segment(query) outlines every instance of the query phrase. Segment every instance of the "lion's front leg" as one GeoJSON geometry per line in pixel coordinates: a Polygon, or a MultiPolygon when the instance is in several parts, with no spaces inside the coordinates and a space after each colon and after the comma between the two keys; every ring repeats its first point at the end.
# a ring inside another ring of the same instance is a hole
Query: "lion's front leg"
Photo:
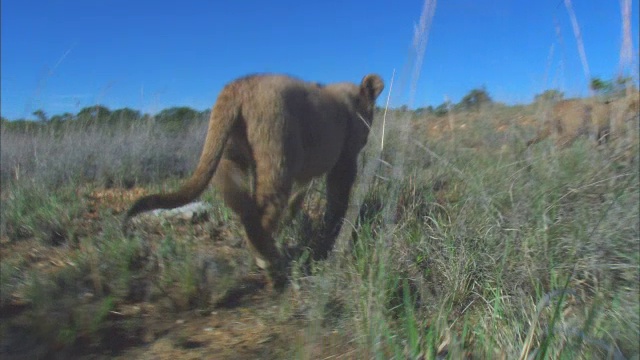
{"type": "Polygon", "coordinates": [[[356,177],[357,171],[357,162],[354,160],[342,160],[327,174],[326,181],[327,207],[324,215],[323,228],[319,237],[312,243],[313,259],[317,260],[326,258],[333,247],[336,239],[340,231],[344,217],[348,208],[350,192],[356,177]]]}

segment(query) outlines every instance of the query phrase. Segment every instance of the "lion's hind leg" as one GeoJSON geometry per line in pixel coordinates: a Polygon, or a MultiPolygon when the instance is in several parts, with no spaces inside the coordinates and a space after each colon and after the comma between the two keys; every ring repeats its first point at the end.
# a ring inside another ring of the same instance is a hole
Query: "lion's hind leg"
{"type": "Polygon", "coordinates": [[[282,289],[286,283],[285,262],[278,249],[272,235],[277,226],[280,215],[287,202],[290,186],[283,186],[284,181],[273,182],[263,181],[267,179],[274,179],[273,176],[267,176],[256,174],[255,190],[251,191],[249,183],[250,175],[250,169],[239,162],[222,158],[212,182],[222,196],[226,206],[230,208],[238,215],[245,230],[249,246],[256,258],[257,265],[261,268],[267,270],[275,288],[282,289]]]}
{"type": "Polygon", "coordinates": [[[228,207],[241,217],[251,207],[256,207],[250,192],[250,188],[248,184],[249,178],[249,168],[243,167],[240,163],[224,158],[220,162],[212,181],[214,185],[222,197],[225,204],[228,207]]]}
{"type": "Polygon", "coordinates": [[[273,234],[277,228],[282,214],[287,205],[291,189],[291,182],[284,170],[264,164],[258,164],[256,169],[255,190],[251,205],[245,207],[241,220],[246,231],[249,244],[256,255],[258,265],[267,270],[275,288],[280,291],[286,286],[287,276],[286,260],[278,249],[273,234]]]}

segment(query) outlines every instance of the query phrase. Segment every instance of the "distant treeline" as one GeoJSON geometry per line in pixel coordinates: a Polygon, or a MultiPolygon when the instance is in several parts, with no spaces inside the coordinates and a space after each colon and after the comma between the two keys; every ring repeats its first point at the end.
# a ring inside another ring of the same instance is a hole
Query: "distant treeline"
{"type": "Polygon", "coordinates": [[[206,121],[210,113],[210,109],[200,111],[187,107],[173,107],[163,110],[156,115],[144,114],[137,110],[129,108],[125,108],[113,110],[101,105],[96,105],[83,108],[77,114],[65,113],[58,115],[48,116],[44,111],[40,110],[33,112],[34,119],[19,119],[10,121],[2,116],[2,127],[8,130],[25,130],[25,131],[38,129],[44,126],[54,128],[72,125],[75,127],[98,126],[107,126],[128,125],[143,121],[153,121],[167,128],[167,130],[178,131],[184,128],[185,124],[192,123],[198,121],[206,121]]]}
{"type": "MultiPolygon", "coordinates": [[[[163,110],[156,115],[144,114],[137,110],[126,108],[111,110],[101,105],[96,105],[83,108],[77,114],[65,113],[58,115],[49,116],[42,110],[37,110],[32,113],[33,119],[19,119],[10,121],[2,116],[1,124],[4,129],[11,130],[23,130],[38,129],[44,126],[56,128],[71,124],[75,127],[92,126],[96,125],[101,126],[130,125],[140,121],[154,121],[170,131],[179,131],[189,124],[196,121],[208,121],[211,109],[200,111],[187,107],[173,107],[163,110]]],[[[428,115],[443,116],[452,111],[476,111],[488,105],[502,105],[494,102],[485,85],[471,90],[457,103],[446,101],[437,106],[420,107],[414,110],[410,109],[405,105],[390,110],[394,112],[412,112],[416,115],[428,115]]],[[[618,77],[611,80],[603,80],[597,77],[591,80],[590,87],[598,97],[620,97],[628,86],[635,88],[632,77],[618,77]]],[[[564,93],[556,89],[550,89],[534,96],[534,102],[547,101],[561,101],[564,97],[564,93]]],[[[383,108],[378,107],[377,111],[383,111],[383,108]]]]}

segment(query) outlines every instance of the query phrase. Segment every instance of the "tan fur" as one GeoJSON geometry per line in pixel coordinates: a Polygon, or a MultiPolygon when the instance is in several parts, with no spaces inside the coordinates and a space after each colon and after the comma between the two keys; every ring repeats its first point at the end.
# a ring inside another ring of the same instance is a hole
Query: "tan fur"
{"type": "Polygon", "coordinates": [[[241,78],[230,83],[223,88],[212,110],[206,139],[198,165],[190,179],[178,190],[172,193],[148,195],[137,200],[128,211],[124,220],[125,229],[130,218],[142,212],[160,208],[175,208],[191,202],[203,192],[212,178],[215,185],[223,196],[226,205],[239,215],[246,232],[248,241],[260,265],[268,270],[274,286],[281,289],[286,283],[285,261],[277,248],[272,235],[289,198],[293,183],[305,184],[312,179],[327,174],[327,208],[325,213],[326,239],[317,250],[317,256],[323,257],[332,246],[347,208],[349,195],[357,170],[357,156],[366,143],[376,101],[384,86],[382,79],[377,75],[371,74],[364,77],[360,85],[345,83],[323,85],[303,81],[283,75],[254,75],[241,78]]]}
{"type": "Polygon", "coordinates": [[[609,141],[613,134],[616,138],[624,135],[627,123],[638,115],[638,101],[637,96],[627,96],[622,98],[607,101],[596,99],[578,99],[564,100],[555,104],[548,116],[548,120],[543,123],[542,128],[535,137],[527,142],[527,147],[550,137],[555,137],[556,145],[562,147],[570,146],[579,136],[588,136],[596,139],[599,144],[609,141]]]}
{"type": "Polygon", "coordinates": [[[636,90],[623,97],[614,100],[609,104],[611,116],[610,117],[611,121],[607,129],[609,137],[618,139],[619,138],[625,138],[632,143],[637,143],[638,139],[640,108],[640,93],[636,90]]]}
{"type": "Polygon", "coordinates": [[[598,134],[604,130],[609,120],[609,108],[607,104],[593,100],[570,99],[558,102],[552,108],[550,114],[547,115],[548,119],[542,124],[542,128],[537,134],[535,138],[528,141],[527,146],[537,143],[551,136],[555,138],[556,144],[561,147],[567,146],[574,142],[579,136],[587,136],[592,135],[599,138],[598,134]]]}

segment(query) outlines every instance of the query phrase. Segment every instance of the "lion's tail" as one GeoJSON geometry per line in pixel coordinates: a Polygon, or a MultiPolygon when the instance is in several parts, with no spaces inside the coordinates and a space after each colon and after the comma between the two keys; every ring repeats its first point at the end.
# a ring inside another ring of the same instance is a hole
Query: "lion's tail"
{"type": "Polygon", "coordinates": [[[233,86],[227,86],[221,92],[211,113],[206,138],[198,165],[190,179],[175,192],[160,194],[152,194],[139,198],[126,213],[123,223],[123,228],[126,232],[129,220],[137,214],[156,209],[170,209],[185,205],[197,198],[206,188],[215,172],[223,153],[225,145],[233,127],[240,117],[240,110],[239,99],[233,86]]]}

